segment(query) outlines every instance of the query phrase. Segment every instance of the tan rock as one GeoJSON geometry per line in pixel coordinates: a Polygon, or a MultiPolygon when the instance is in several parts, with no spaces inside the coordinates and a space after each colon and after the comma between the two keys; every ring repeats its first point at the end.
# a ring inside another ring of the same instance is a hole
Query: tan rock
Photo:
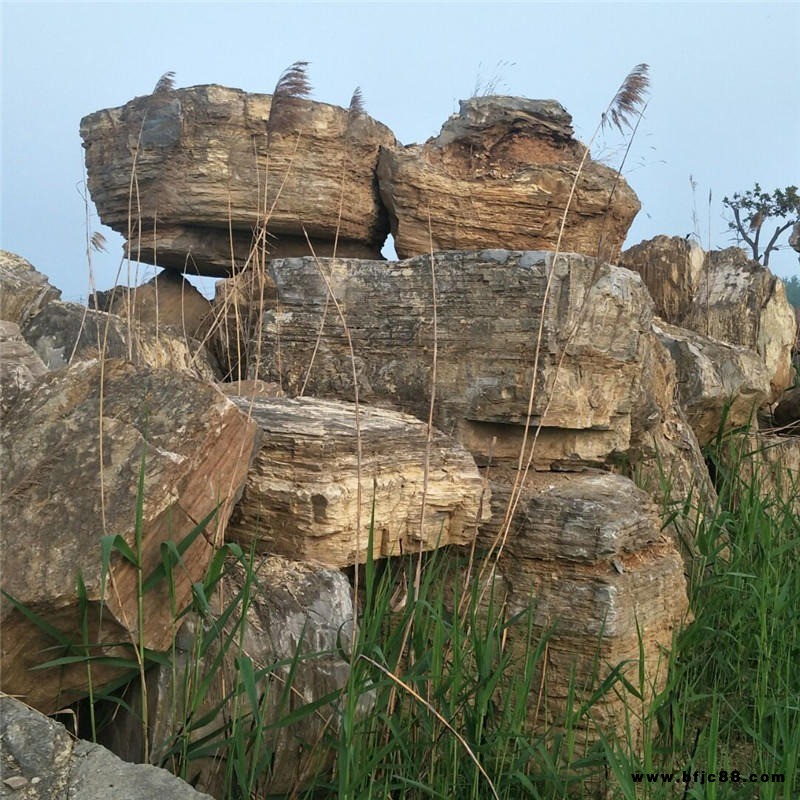
{"type": "MultiPolygon", "coordinates": [[[[378,168],[381,196],[389,212],[396,251],[401,259],[433,251],[497,248],[528,250],[555,250],[565,206],[585,147],[574,138],[570,115],[555,101],[486,95],[460,102],[460,111],[445,122],[439,136],[421,145],[382,149],[378,168]]],[[[614,170],[589,158],[581,171],[560,247],[561,252],[578,252],[615,263],[629,227],[640,206],[635,194],[614,170]]]]}
{"type": "MultiPolygon", "coordinates": [[[[82,642],[78,576],[85,582],[90,643],[135,642],[140,626],[146,648],[167,649],[174,635],[170,597],[164,582],[143,595],[144,615],[139,621],[137,609],[137,570],[117,554],[111,558],[107,584],[103,587],[101,536],[120,536],[136,552],[135,532],[140,474],[144,469],[140,560],[145,578],[161,563],[161,544],[168,540],[178,542],[219,505],[218,512],[183,555],[183,566],[174,572],[174,603],[181,609],[190,595],[192,582],[202,578],[215,546],[220,544],[232,506],[240,494],[255,441],[256,426],[216,389],[174,371],[147,369],[111,359],[104,363],[82,362],[48,374],[18,398],[4,419],[0,449],[4,485],[0,542],[3,555],[3,589],[74,642],[82,642]]],[[[4,598],[2,602],[2,690],[21,697],[38,709],[48,713],[79,698],[87,689],[86,665],[32,671],[33,667],[58,656],[53,641],[4,598]]],[[[95,689],[120,671],[99,666],[93,673],[95,689]]],[[[122,647],[107,647],[104,653],[131,656],[122,647]]]]}
{"type": "MultiPolygon", "coordinates": [[[[432,319],[431,266],[427,256],[390,264],[375,261],[292,259],[271,261],[270,273],[275,285],[275,300],[263,302],[266,310],[249,329],[260,333],[261,339],[237,344],[230,360],[245,352],[254,355],[241,374],[277,383],[288,393],[353,400],[350,347],[333,302],[326,304],[328,279],[345,317],[355,354],[360,398],[365,403],[398,409],[427,421],[435,339],[432,319]]],[[[434,425],[464,443],[478,459],[516,459],[526,419],[542,303],[552,260],[552,253],[490,250],[477,253],[437,253],[434,266],[437,288],[437,374],[434,425]]],[[[643,357],[644,334],[649,331],[653,305],[637,275],[579,255],[560,256],[554,269],[545,312],[532,423],[546,426],[537,443],[535,466],[603,464],[612,452],[627,450],[630,442],[630,415],[643,357]]],[[[246,275],[227,282],[226,294],[240,297],[240,308],[255,309],[246,275]]]]}
{"type": "Polygon", "coordinates": [[[60,298],[61,292],[50,285],[48,279],[36,270],[31,263],[10,251],[0,250],[0,320],[13,322],[21,327],[31,317],[38,313],[51,301],[60,298]]]}
{"type": "Polygon", "coordinates": [[[750,260],[742,250],[735,248],[707,253],[702,261],[700,247],[679,238],[661,236],[625,251],[620,260],[621,265],[640,273],[655,301],[657,312],[668,322],[733,345],[747,347],[756,351],[767,366],[771,385],[771,400],[792,384],[791,352],[796,338],[795,314],[786,299],[783,283],[757,262],[750,260]]]}
{"type": "Polygon", "coordinates": [[[732,469],[733,491],[734,498],[738,501],[743,494],[746,499],[755,487],[766,502],[770,514],[775,518],[782,519],[784,506],[800,519],[800,435],[780,435],[756,430],[755,425],[747,436],[725,442],[719,450],[719,457],[732,469]]]}
{"type": "MultiPolygon", "coordinates": [[[[535,685],[543,687],[543,697],[533,693],[529,702],[529,723],[542,730],[568,710],[570,686],[577,692],[572,701],[585,702],[615,668],[644,694],[644,702],[665,687],[667,676],[665,653],[671,646],[674,633],[690,618],[682,563],[672,541],[662,534],[655,504],[629,480],[612,474],[571,475],[554,473],[535,475],[524,492],[497,564],[509,586],[507,600],[510,617],[532,604],[535,635],[550,632],[544,668],[535,685]],[[642,653],[644,682],[637,676],[642,653]]],[[[579,745],[586,748],[599,737],[594,723],[607,735],[614,730],[637,748],[642,747],[642,720],[628,714],[634,697],[621,682],[593,706],[587,718],[578,723],[588,738],[579,745]]],[[[502,517],[510,487],[493,483],[493,522],[502,517]]],[[[522,653],[528,634],[524,623],[509,628],[512,647],[522,653]]]]}
{"type": "Polygon", "coordinates": [[[626,250],[621,254],[618,264],[639,273],[653,298],[657,315],[671,324],[681,325],[692,306],[698,293],[700,284],[705,278],[706,253],[695,240],[659,235],[626,250]]]}
{"type": "Polygon", "coordinates": [[[224,277],[267,254],[254,241],[254,234],[267,216],[268,252],[277,245],[282,255],[309,254],[306,232],[318,254],[329,253],[338,234],[338,252],[360,257],[378,257],[388,231],[388,219],[381,205],[374,174],[380,146],[394,146],[395,140],[390,130],[365,114],[352,115],[336,106],[299,99],[296,132],[266,134],[272,97],[210,84],[137,98],[123,106],[96,112],[81,120],[90,192],[103,222],[127,237],[131,229],[130,252],[142,261],[188,272],[224,277]],[[135,174],[137,219],[129,220],[131,174],[135,174]]]}
{"type": "Polygon", "coordinates": [[[760,355],[750,348],[732,345],[655,319],[653,328],[660,341],[669,351],[676,365],[679,398],[686,417],[701,445],[709,444],[717,435],[733,428],[748,426],[770,395],[770,374],[760,355]]]}
{"type": "Polygon", "coordinates": [[[631,443],[629,451],[620,455],[618,469],[646,491],[661,511],[663,528],[671,533],[679,547],[689,574],[704,568],[706,563],[695,543],[695,537],[704,516],[714,510],[718,496],[711,481],[699,442],[682,409],[678,397],[678,382],[676,365],[669,352],[652,331],[646,337],[645,352],[637,395],[631,415],[631,443]]]}
{"type": "Polygon", "coordinates": [[[237,506],[226,535],[248,547],[254,540],[258,552],[268,552],[332,566],[347,566],[367,559],[371,520],[374,516],[372,556],[377,558],[432,549],[449,543],[468,544],[474,539],[477,524],[489,512],[483,482],[469,452],[436,430],[427,456],[427,425],[407,415],[362,405],[357,422],[354,404],[305,398],[265,400],[243,397],[234,399],[262,428],[262,443],[249,474],[243,497],[237,506]]]}
{"type": "Polygon", "coordinates": [[[203,342],[212,326],[212,304],[187,280],[173,271],[165,270],[146,283],[132,289],[121,284],[90,298],[90,306],[94,307],[94,299],[98,310],[116,314],[127,321],[133,321],[154,331],[165,327],[182,332],[185,338],[203,342]]]}

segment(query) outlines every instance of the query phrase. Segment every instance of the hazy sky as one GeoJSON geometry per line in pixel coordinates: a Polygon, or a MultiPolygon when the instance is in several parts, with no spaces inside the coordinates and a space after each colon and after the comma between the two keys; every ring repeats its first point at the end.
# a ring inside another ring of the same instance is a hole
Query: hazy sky
{"type": "MultiPolygon", "coordinates": [[[[800,3],[356,3],[3,3],[2,9],[2,246],[26,257],[71,299],[87,295],[86,223],[81,191],[84,158],[78,131],[81,117],[98,109],[121,105],[135,96],[149,93],[163,72],[174,70],[178,87],[217,83],[254,92],[270,92],[282,70],[296,60],[309,60],[315,99],[347,106],[354,87],[361,86],[368,113],[390,127],[400,141],[407,144],[433,137],[461,100],[494,81],[499,93],[559,100],[572,115],[578,137],[587,140],[627,72],[641,61],[651,65],[651,99],[624,171],[643,206],[628,236],[628,246],[660,233],[684,235],[692,231],[695,206],[703,245],[717,248],[731,243],[721,205],[722,196],[751,187],[756,180],[769,189],[800,183],[800,3]],[[698,184],[693,198],[689,175],[698,184]]],[[[122,239],[100,225],[92,206],[89,226],[107,235],[110,254],[94,258],[98,289],[112,285],[120,260],[122,239]]],[[[772,268],[786,277],[799,272],[797,254],[788,249],[773,256],[772,268]]],[[[606,142],[605,159],[617,167],[620,138],[606,142]]]]}

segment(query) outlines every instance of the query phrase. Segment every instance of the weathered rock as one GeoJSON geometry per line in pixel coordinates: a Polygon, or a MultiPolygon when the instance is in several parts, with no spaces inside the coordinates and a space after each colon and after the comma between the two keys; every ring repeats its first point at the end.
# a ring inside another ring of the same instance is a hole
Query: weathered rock
{"type": "Polygon", "coordinates": [[[127,321],[134,321],[153,330],[166,326],[172,329],[182,331],[185,337],[203,342],[212,327],[212,304],[189,281],[172,271],[166,269],[146,283],[132,289],[123,285],[101,292],[89,298],[91,307],[120,316],[127,321]]]}
{"type": "MultiPolygon", "coordinates": [[[[250,716],[253,711],[260,730],[260,746],[249,751],[250,762],[266,761],[270,752],[272,768],[258,787],[259,796],[288,793],[330,769],[335,756],[325,736],[336,735],[339,726],[338,693],[347,686],[350,668],[341,651],[350,647],[353,621],[352,589],[342,572],[271,556],[259,557],[252,567],[230,562],[218,590],[210,598],[213,605],[205,625],[195,616],[189,617],[177,635],[176,665],[155,667],[148,675],[150,758],[156,762],[164,758],[175,741],[183,738],[194,743],[216,732],[221,744],[229,721],[237,719],[245,732],[256,730],[250,716]],[[235,663],[242,658],[250,659],[257,674],[258,709],[253,709],[241,683],[241,672],[235,663]],[[202,641],[228,608],[235,608],[212,646],[205,649],[202,641]],[[184,693],[186,683],[199,688],[191,703],[184,693]],[[217,643],[230,636],[233,645],[223,652],[217,643]],[[313,709],[309,706],[332,693],[332,700],[313,709]],[[292,725],[281,722],[291,713],[300,716],[292,725]],[[243,618],[242,593],[248,597],[243,618]],[[249,581],[245,581],[246,569],[253,571],[249,581]],[[300,710],[308,705],[310,711],[304,716],[300,710]],[[197,727],[195,720],[204,719],[205,724],[197,727]]],[[[103,743],[126,760],[141,760],[143,754],[139,688],[134,686],[130,699],[134,714],[120,713],[103,743]]],[[[225,797],[223,752],[215,756],[186,763],[187,780],[216,797],[225,797]]],[[[365,710],[372,698],[367,693],[361,700],[365,710]]]]}
{"type": "Polygon", "coordinates": [[[213,316],[215,324],[210,343],[221,369],[223,380],[238,382],[254,377],[257,371],[253,365],[261,359],[261,344],[260,340],[261,320],[264,310],[276,307],[277,293],[273,280],[266,269],[248,269],[233,280],[217,281],[213,303],[213,316]]]}
{"type": "Polygon", "coordinates": [[[653,328],[660,341],[669,351],[676,364],[680,402],[688,420],[701,445],[706,445],[720,433],[735,427],[748,426],[759,408],[766,402],[771,392],[769,372],[759,355],[750,348],[732,345],[667,323],[662,320],[655,320],[653,328]]]}
{"type": "Polygon", "coordinates": [[[657,312],[668,322],[734,345],[755,349],[766,365],[770,376],[772,400],[792,383],[791,351],[796,338],[796,324],[794,311],[787,301],[783,282],[736,247],[708,253],[701,263],[701,251],[697,245],[678,238],[661,236],[625,251],[620,260],[621,265],[640,273],[655,301],[657,312]]]}
{"type": "Polygon", "coordinates": [[[13,404],[20,392],[34,383],[36,379],[47,372],[47,368],[36,353],[21,336],[18,326],[14,323],[0,320],[0,417],[13,404]]]}
{"type": "Polygon", "coordinates": [[[675,361],[653,331],[647,335],[638,393],[631,415],[631,441],[629,450],[620,456],[618,469],[633,480],[650,495],[662,513],[662,526],[673,535],[680,548],[688,574],[705,567],[705,562],[695,545],[695,536],[703,517],[715,508],[717,495],[710,478],[699,442],[682,409],[678,397],[678,382],[675,361]]]}
{"type": "Polygon", "coordinates": [[[769,512],[779,519],[783,516],[782,508],[775,508],[776,504],[780,506],[785,505],[800,518],[800,436],[790,435],[777,435],[756,430],[754,425],[748,436],[729,439],[718,451],[718,456],[726,465],[732,475],[734,500],[738,500],[741,496],[748,497],[755,487],[765,501],[769,512]]]}
{"type": "Polygon", "coordinates": [[[0,320],[13,322],[21,327],[26,321],[44,308],[47,303],[60,297],[61,292],[50,285],[48,279],[40,273],[26,260],[15,254],[0,249],[0,320]]]}
{"type": "Polygon", "coordinates": [[[277,384],[258,380],[237,380],[229,383],[218,383],[217,385],[220,390],[229,397],[256,398],[260,400],[265,400],[284,397],[285,393],[280,388],[277,384]]]}
{"type": "MultiPolygon", "coordinates": [[[[434,338],[431,258],[423,256],[396,263],[343,260],[292,259],[271,261],[270,270],[279,300],[265,303],[267,311],[260,319],[262,338],[250,344],[251,353],[260,342],[259,364],[250,363],[242,374],[278,383],[290,394],[306,393],[319,397],[353,399],[352,367],[348,340],[320,272],[322,267],[343,310],[355,354],[361,401],[402,410],[427,421],[435,340],[438,354],[434,426],[463,442],[479,461],[517,458],[527,412],[542,305],[553,255],[545,252],[524,253],[494,250],[475,253],[437,253],[434,264],[437,293],[437,332],[434,338]]],[[[630,438],[630,412],[636,395],[643,354],[643,337],[649,330],[653,306],[640,279],[632,273],[577,255],[564,255],[555,264],[543,322],[542,342],[531,422],[544,424],[535,455],[535,466],[601,464],[614,452],[627,450],[630,438]]],[[[247,296],[249,290],[234,279],[234,290],[247,296]]]]}
{"type": "Polygon", "coordinates": [[[773,417],[775,424],[782,427],[786,427],[800,424],[800,386],[796,386],[785,393],[776,406],[773,412],[773,417]]]}
{"type": "Polygon", "coordinates": [[[705,267],[707,254],[697,242],[691,239],[659,235],[626,250],[620,255],[619,265],[639,273],[653,298],[656,314],[670,324],[681,325],[691,309],[699,292],[701,282],[705,280],[706,272],[705,267]]]}
{"type": "MultiPolygon", "coordinates": [[[[555,250],[563,215],[585,147],[573,138],[572,117],[555,101],[485,95],[460,102],[460,111],[445,122],[439,136],[421,145],[382,149],[378,168],[381,196],[389,212],[396,251],[402,259],[436,250],[472,250],[488,248],[531,250],[555,250]]],[[[588,158],[581,171],[561,242],[560,251],[582,253],[615,263],[630,225],[640,206],[635,194],[613,169],[588,158]]]]}
{"type": "Polygon", "coordinates": [[[731,343],[755,349],[763,359],[769,371],[773,397],[777,396],[792,384],[793,374],[791,355],[797,332],[794,310],[787,301],[783,282],[756,262],[749,260],[743,251],[737,248],[730,248],[726,250],[708,253],[709,282],[702,282],[695,305],[681,325],[731,343]],[[714,308],[707,324],[704,308],[714,308]]]}
{"type": "Polygon", "coordinates": [[[165,770],[149,765],[125,763],[101,746],[73,738],[61,724],[50,719],[12,697],[0,696],[0,756],[3,779],[0,783],[0,798],[11,800],[107,800],[112,797],[128,800],[214,800],[209,795],[200,793],[165,770]]]}
{"type": "Polygon", "coordinates": [[[798,252],[800,252],[800,220],[794,225],[790,234],[788,242],[791,247],[798,252]]]}
{"type": "Polygon", "coordinates": [[[357,416],[355,404],[306,398],[265,400],[233,397],[262,428],[262,444],[250,470],[243,495],[234,513],[226,536],[248,546],[254,539],[257,550],[334,566],[347,566],[367,559],[371,520],[374,516],[372,556],[376,558],[433,549],[450,543],[467,544],[474,539],[477,523],[489,516],[488,497],[483,498],[484,486],[471,455],[465,449],[438,431],[433,431],[429,450],[427,426],[412,416],[362,405],[357,416]]]}
{"type": "Polygon", "coordinates": [[[114,314],[90,310],[78,304],[54,301],[22,327],[22,335],[35,350],[49,369],[59,369],[76,361],[97,359],[101,355],[106,358],[122,358],[157,369],[162,368],[189,373],[209,382],[216,381],[219,371],[203,345],[196,341],[186,338],[181,330],[166,326],[156,329],[130,321],[114,314]]]}
{"type": "MultiPolygon", "coordinates": [[[[179,542],[216,508],[218,512],[183,554],[183,566],[174,570],[174,602],[181,609],[191,593],[191,584],[204,574],[215,545],[220,543],[231,509],[241,493],[255,441],[257,427],[215,388],[173,371],[146,369],[109,359],[103,364],[85,361],[46,375],[20,397],[5,416],[0,444],[4,489],[0,538],[3,555],[3,589],[74,642],[81,643],[81,607],[77,584],[80,575],[86,587],[86,614],[91,644],[134,641],[141,625],[145,647],[165,650],[173,636],[168,589],[162,582],[143,595],[144,615],[140,622],[137,612],[137,570],[117,553],[111,557],[107,584],[103,586],[101,536],[121,536],[134,551],[139,479],[143,480],[140,535],[142,572],[146,578],[161,562],[161,544],[168,540],[179,542]]],[[[85,664],[32,672],[32,668],[59,655],[52,650],[53,641],[3,597],[2,607],[1,689],[48,713],[76,699],[87,688],[85,664]]],[[[117,671],[98,666],[93,672],[95,689],[117,671]]],[[[126,656],[122,646],[106,648],[106,652],[126,656]]]]}
{"type": "MultiPolygon", "coordinates": [[[[674,631],[690,618],[682,562],[672,541],[661,533],[656,507],[645,493],[624,477],[608,474],[572,475],[553,473],[534,475],[521,496],[518,511],[507,534],[498,565],[510,588],[507,598],[510,617],[533,603],[533,625],[536,632],[552,631],[547,646],[546,674],[541,676],[546,699],[531,695],[529,720],[533,726],[546,727],[567,710],[571,686],[577,691],[576,702],[586,701],[615,668],[648,697],[662,690],[667,679],[663,651],[670,648],[674,631]],[[638,675],[640,652],[644,655],[642,686],[638,675]]],[[[634,698],[620,683],[592,707],[589,717],[608,733],[613,729],[636,747],[641,745],[642,720],[625,712],[634,698]]],[[[502,518],[510,488],[493,482],[493,522],[502,518]]],[[[528,634],[525,622],[508,628],[513,648],[523,650],[528,634]]],[[[585,746],[597,739],[597,731],[589,727],[585,746]]],[[[484,526],[481,539],[495,532],[484,526]]]]}
{"type": "Polygon", "coordinates": [[[337,106],[303,100],[294,101],[297,113],[292,131],[268,130],[272,97],[210,84],[136,98],[122,107],[95,112],[81,121],[90,191],[103,223],[128,236],[131,177],[135,172],[137,217],[130,249],[140,260],[183,271],[216,276],[228,275],[263,254],[259,245],[254,249],[254,233],[267,219],[268,249],[284,255],[309,254],[306,231],[318,255],[330,254],[338,235],[337,254],[377,258],[388,232],[388,220],[379,199],[375,171],[380,147],[396,144],[391,131],[365,114],[352,115],[337,106]]]}

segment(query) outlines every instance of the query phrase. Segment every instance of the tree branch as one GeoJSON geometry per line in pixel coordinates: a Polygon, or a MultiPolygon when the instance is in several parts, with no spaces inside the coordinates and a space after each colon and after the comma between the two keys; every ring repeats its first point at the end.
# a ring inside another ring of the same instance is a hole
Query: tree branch
{"type": "Polygon", "coordinates": [[[781,233],[791,227],[796,223],[796,220],[792,220],[782,225],[777,227],[774,233],[764,251],[764,266],[768,266],[769,255],[772,250],[776,249],[775,244],[781,233]]]}
{"type": "Polygon", "coordinates": [[[756,245],[746,232],[745,227],[742,222],[738,206],[730,205],[734,216],[736,228],[744,241],[750,246],[753,253],[753,257],[757,260],[757,249],[756,245]]]}

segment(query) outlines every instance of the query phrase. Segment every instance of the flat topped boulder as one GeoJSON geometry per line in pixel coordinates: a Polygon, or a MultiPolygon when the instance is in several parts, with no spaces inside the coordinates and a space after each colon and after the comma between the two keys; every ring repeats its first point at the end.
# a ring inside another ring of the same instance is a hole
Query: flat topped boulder
{"type": "Polygon", "coordinates": [[[388,220],[379,199],[375,171],[380,147],[393,147],[396,141],[391,131],[364,113],[351,113],[337,106],[306,100],[293,100],[292,128],[268,130],[273,97],[215,85],[163,91],[135,99],[120,107],[97,111],[81,120],[90,192],[103,222],[126,237],[133,231],[131,250],[141,261],[188,272],[220,277],[247,263],[254,244],[254,233],[267,217],[265,253],[285,255],[309,254],[306,232],[318,254],[330,254],[336,239],[338,254],[377,258],[389,231],[388,220]],[[132,175],[136,175],[136,219],[130,220],[132,175]]]}
{"type": "MultiPolygon", "coordinates": [[[[610,453],[629,448],[631,416],[644,356],[644,336],[650,329],[653,304],[637,274],[573,254],[559,256],[554,265],[552,252],[485,251],[437,253],[432,267],[428,255],[393,263],[347,259],[287,259],[270,262],[276,297],[265,300],[255,340],[243,342],[231,336],[230,363],[240,361],[243,353],[253,354],[247,367],[260,379],[280,384],[289,393],[348,400],[354,397],[351,343],[355,354],[359,396],[363,402],[404,411],[424,420],[428,418],[434,348],[437,353],[435,425],[463,443],[476,457],[516,461],[528,411],[535,361],[537,390],[530,422],[545,425],[537,449],[537,465],[603,463],[610,453]],[[328,298],[329,287],[337,299],[348,326],[348,335],[328,298]],[[435,274],[437,327],[433,326],[432,270],[435,274]],[[542,335],[540,358],[536,359],[536,343],[541,321],[542,335]]],[[[232,279],[222,297],[236,295],[245,309],[256,306],[247,274],[232,279]]]]}
{"type": "Polygon", "coordinates": [[[438,431],[432,431],[429,442],[427,425],[408,415],[364,405],[357,411],[355,404],[310,398],[268,399],[242,396],[232,398],[261,427],[262,443],[248,475],[246,487],[228,529],[228,537],[249,546],[254,540],[258,551],[335,566],[347,566],[368,560],[370,525],[373,530],[372,557],[377,558],[434,549],[447,544],[470,544],[475,536],[477,524],[488,519],[490,497],[471,455],[458,443],[438,431]]]}
{"type": "MultiPolygon", "coordinates": [[[[378,168],[381,196],[388,209],[397,252],[401,259],[433,250],[469,250],[490,247],[525,250],[555,250],[562,218],[576,172],[585,153],[585,146],[573,138],[572,117],[555,100],[531,100],[517,97],[485,96],[460,102],[460,111],[445,122],[439,135],[422,145],[382,149],[378,168]]],[[[561,250],[586,254],[614,262],[640,205],[634,192],[614,170],[588,158],[581,171],[561,243],[561,250]]]]}

